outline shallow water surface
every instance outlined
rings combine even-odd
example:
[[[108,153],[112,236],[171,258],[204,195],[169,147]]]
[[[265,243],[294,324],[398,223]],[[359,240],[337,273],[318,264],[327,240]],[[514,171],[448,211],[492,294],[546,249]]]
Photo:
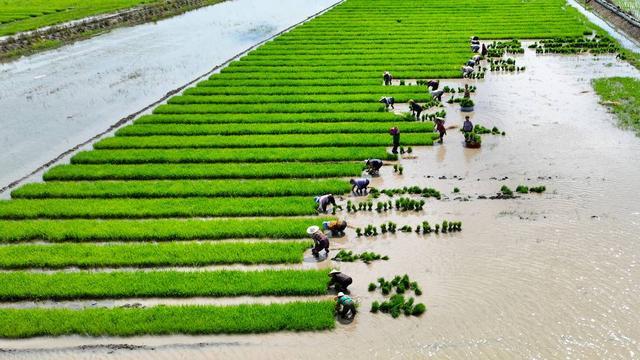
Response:
[[[338,0],[232,0],[154,23],[119,29],[101,36],[6,64],[0,64],[0,188],[24,176],[65,151],[103,131],[120,119],[149,105],[170,91],[202,75],[233,56],[281,31],[334,4]]]
[[[505,136],[484,135],[482,149],[464,149],[462,134],[450,129],[443,145],[415,149],[413,156],[402,159],[405,175],[394,175],[390,166],[383,167],[382,176],[372,182],[378,188],[414,185],[435,187],[447,196],[443,201],[428,200],[424,213],[378,215],[364,212],[346,217],[351,225],[362,227],[391,220],[401,225],[415,226],[426,220],[434,224],[445,219],[463,221],[462,233],[419,236],[412,234],[387,235],[376,238],[356,238],[351,229],[346,237],[332,241],[333,254],[340,248],[375,252],[390,256],[387,262],[337,264],[344,272],[353,276],[352,295],[361,303],[360,313],[351,325],[339,324],[332,332],[231,336],[180,336],[136,337],[127,339],[67,337],[53,339],[41,338],[18,341],[0,341],[0,348],[29,349],[3,354],[11,358],[44,357],[66,359],[93,356],[131,359],[216,358],[261,359],[306,358],[406,359],[415,358],[457,359],[632,359],[640,354],[640,267],[640,196],[636,190],[640,173],[640,140],[631,132],[616,128],[615,119],[600,103],[589,82],[594,77],[618,75],[640,77],[638,70],[611,57],[537,55],[528,49],[517,61],[528,69],[518,74],[489,74],[486,79],[443,81],[442,85],[457,86],[466,82],[478,86],[473,122],[507,131]],[[417,299],[429,308],[422,317],[392,319],[389,315],[367,313],[372,301],[383,299],[379,292],[369,293],[366,286],[381,276],[388,278],[406,273],[419,282],[425,293]],[[514,200],[477,200],[478,195],[494,195],[504,183],[514,189],[519,184],[547,186],[546,193],[524,195]],[[460,125],[464,115],[454,105],[447,105],[447,125]],[[331,261],[305,261],[304,267],[333,267]],[[142,348],[101,347],[105,344],[131,344]],[[452,194],[453,187],[461,188],[460,194]]]

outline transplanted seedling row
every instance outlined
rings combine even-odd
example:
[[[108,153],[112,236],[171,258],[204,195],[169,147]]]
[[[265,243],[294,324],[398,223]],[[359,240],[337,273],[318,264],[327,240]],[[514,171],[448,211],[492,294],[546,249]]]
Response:
[[[0,269],[20,269],[39,268],[56,269],[68,267],[91,268],[109,267],[111,268],[124,267],[193,266],[235,264],[290,264],[302,262],[303,252],[311,246],[310,241],[287,241],[271,242],[188,242],[111,244],[28,244],[0,246]]]
[[[334,310],[334,301],[308,301],[279,304],[219,306],[157,306],[146,308],[92,308],[79,310],[61,309],[0,309],[0,338],[22,338],[40,336],[82,335],[87,336],[119,336],[189,334],[195,335],[206,334],[261,333],[280,331],[316,331],[332,329],[335,325]]]

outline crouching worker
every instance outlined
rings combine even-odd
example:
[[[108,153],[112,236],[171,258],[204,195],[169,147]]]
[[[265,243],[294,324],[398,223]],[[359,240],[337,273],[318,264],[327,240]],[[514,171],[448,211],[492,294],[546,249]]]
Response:
[[[392,84],[392,80],[393,78],[391,74],[387,71],[385,71],[383,75],[384,84],[385,86],[389,86]]]
[[[366,171],[371,175],[377,175],[379,174],[379,170],[383,165],[383,164],[382,160],[376,159],[367,159],[369,160],[365,160],[366,167]]]
[[[384,104],[387,111],[390,106],[392,110],[394,107],[395,99],[392,97],[382,97],[379,101],[379,102]]]
[[[318,226],[312,226],[307,229],[307,234],[312,238],[314,242],[314,246],[312,249],[312,253],[314,257],[318,257],[320,252],[320,251],[324,250],[327,255],[329,252],[329,238],[322,232]]]
[[[473,72],[474,72],[474,68],[470,66],[464,66],[461,68],[463,77],[466,78],[470,77]]]
[[[429,80],[427,83],[427,88],[431,88],[433,91],[438,90],[439,86],[439,80]]]
[[[414,115],[419,122],[420,119],[420,115],[423,110],[424,110],[422,106],[417,103],[413,100],[409,100],[409,106],[412,113],[412,115]]]
[[[324,229],[327,230],[331,231],[332,236],[339,236],[344,235],[344,230],[345,230],[347,226],[347,222],[343,220],[337,220],[333,221],[326,221],[322,224]]]
[[[367,193],[368,187],[370,183],[369,179],[364,178],[360,178],[358,179],[352,179],[351,178],[350,183],[352,186],[352,192],[357,195],[366,195]]]
[[[346,320],[352,320],[355,316],[357,311],[356,308],[355,303],[352,298],[348,296],[341,292],[339,292],[336,298],[336,310],[340,316],[342,318]]]
[[[333,286],[336,291],[340,293],[341,292],[347,291],[347,287],[352,284],[352,278],[349,276],[335,269],[334,269],[329,273],[330,281],[327,288],[331,288]]]
[[[328,205],[332,205],[334,207],[338,207],[332,194],[328,194],[321,196],[313,198],[318,205],[317,211],[320,212],[326,213]]]
[[[442,101],[442,97],[444,93],[444,91],[442,90],[434,90],[436,91],[432,91],[431,94],[432,98],[438,101]]]

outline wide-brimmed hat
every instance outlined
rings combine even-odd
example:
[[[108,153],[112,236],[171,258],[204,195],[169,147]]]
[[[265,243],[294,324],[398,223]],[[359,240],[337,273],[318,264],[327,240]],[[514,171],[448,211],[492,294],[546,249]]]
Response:
[[[319,231],[320,229],[319,227],[314,225],[315,226],[312,226],[308,227],[306,231],[308,235],[311,235]]]
[[[337,297],[341,297],[346,295],[342,292],[339,292],[337,295]]]
[[[337,273],[340,273],[340,271],[336,269],[332,269],[329,273],[329,275]]]

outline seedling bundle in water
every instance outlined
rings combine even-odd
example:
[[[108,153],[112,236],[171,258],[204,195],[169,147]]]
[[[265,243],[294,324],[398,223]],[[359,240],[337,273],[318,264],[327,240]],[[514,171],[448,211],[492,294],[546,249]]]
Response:
[[[438,223],[433,226],[427,221],[423,221],[421,225],[413,227],[409,225],[404,225],[400,227],[393,222],[384,223],[380,225],[380,234],[384,234],[389,233],[394,234],[398,231],[407,233],[410,232],[414,232],[418,234],[429,234],[433,232],[437,234],[440,233],[457,232],[462,231],[462,222],[458,221],[451,221],[445,220],[440,223]],[[376,226],[369,224],[363,231],[360,227],[355,230],[358,237],[363,236],[378,236],[378,229]]]
[[[437,198],[439,200],[441,199],[441,195],[439,191],[435,189],[427,187],[423,188],[416,186],[410,186],[412,187],[394,188],[380,190],[373,188],[371,188],[370,192],[374,198],[379,197],[381,193],[386,195],[392,197],[398,194],[402,195],[407,194],[418,194],[426,198],[431,197]]]
[[[379,312],[388,313],[395,319],[403,312],[407,317],[411,315],[418,316],[422,314],[426,311],[426,307],[423,303],[415,304],[414,297],[405,298],[404,294],[409,291],[413,290],[418,297],[423,293],[416,281],[412,282],[406,274],[403,276],[395,276],[390,282],[381,277],[378,279],[378,283],[370,283],[368,288],[371,292],[379,288],[384,296],[395,290],[395,294],[389,300],[381,302],[375,301],[372,303],[371,312],[375,313]]]
[[[502,135],[506,135],[505,131],[501,131],[495,126],[491,129],[486,128],[480,124],[476,124],[474,127],[473,132],[480,135],[485,134]]]
[[[620,51],[619,46],[608,37],[604,37],[597,35],[591,39],[584,37],[559,37],[546,40],[542,40],[529,46],[529,48],[536,49],[536,53],[541,54],[548,53],[571,54],[589,53],[593,54],[614,53]],[[592,34],[590,31],[588,35]]]
[[[390,257],[381,255],[373,252],[364,252],[360,254],[355,254],[351,251],[340,250],[339,253],[332,259],[335,260],[345,262],[353,262],[358,260],[362,260],[363,262],[368,264],[373,261],[380,260],[388,261]]]
[[[512,39],[514,40],[508,41],[497,42],[495,41],[487,46],[488,53],[488,57],[502,57],[505,53],[516,54],[520,54],[524,53],[524,49],[520,41],[516,39]]]
[[[394,172],[395,173],[399,173],[397,174],[402,175],[404,169],[402,165],[397,165],[397,164],[393,166]]]

